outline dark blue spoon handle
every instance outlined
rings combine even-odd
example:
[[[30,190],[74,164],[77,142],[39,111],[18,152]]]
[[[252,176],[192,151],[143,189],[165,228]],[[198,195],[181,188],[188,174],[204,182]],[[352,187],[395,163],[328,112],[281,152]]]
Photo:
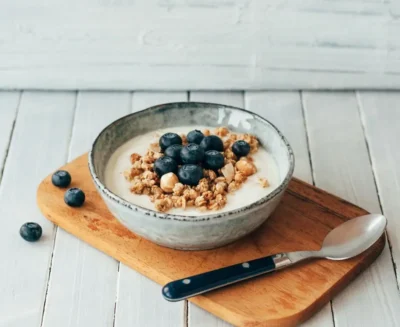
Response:
[[[289,265],[290,261],[287,257],[285,253],[283,253],[257,259],[207,272],[171,282],[165,285],[162,290],[162,293],[165,299],[169,301],[178,301],[222,287],[263,274],[274,271],[279,268]]]

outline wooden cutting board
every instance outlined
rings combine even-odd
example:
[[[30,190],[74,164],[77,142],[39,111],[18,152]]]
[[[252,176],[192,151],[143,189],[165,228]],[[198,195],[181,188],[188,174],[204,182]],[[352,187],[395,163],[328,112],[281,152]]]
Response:
[[[156,245],[130,232],[113,217],[97,192],[89,174],[86,154],[61,168],[71,172],[73,182],[71,186],[80,188],[86,193],[86,202],[82,208],[70,208],[64,202],[63,197],[65,190],[52,186],[50,174],[39,186],[37,196],[38,205],[46,217],[60,227],[153,280],[161,285],[176,279],[233,264],[280,252],[318,249],[325,235],[336,226],[350,219],[368,212],[337,197],[296,179],[292,180],[288,189],[276,211],[256,232],[230,245],[213,250],[191,252],[174,250]],[[295,326],[307,319],[315,313],[354,278],[374,261],[384,248],[385,236],[383,235],[370,249],[358,257],[345,261],[332,261],[321,259],[297,265],[287,269],[189,299],[195,304],[236,326],[254,327],[259,326]]]

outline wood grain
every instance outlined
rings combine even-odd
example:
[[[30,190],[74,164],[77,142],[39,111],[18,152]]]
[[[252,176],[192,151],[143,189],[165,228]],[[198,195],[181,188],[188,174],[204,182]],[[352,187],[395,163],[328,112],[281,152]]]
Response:
[[[380,212],[380,208],[364,135],[358,111],[356,98],[354,92],[304,92],[303,97],[313,166],[316,185],[341,197],[365,208],[371,212]],[[400,314],[397,309],[400,305],[400,301],[388,245],[386,246],[381,256],[374,264],[343,292],[333,300],[333,309],[335,316],[335,321],[338,326],[396,326],[400,320]]]
[[[87,196],[86,204],[80,209],[67,207],[63,201],[63,190],[57,189],[51,184],[51,174],[40,184],[37,195],[38,204],[46,217],[72,234],[161,284],[168,282],[174,279],[273,253],[296,250],[317,249],[325,236],[331,229],[347,220],[367,212],[362,209],[301,181],[294,179],[276,212],[271,217],[260,229],[240,241],[222,248],[208,251],[178,251],[158,246],[131,233],[116,221],[108,211],[97,192],[89,175],[86,153],[63,168],[69,171],[75,178],[74,185],[84,190]],[[360,256],[346,261],[336,262],[325,260],[317,260],[264,277],[252,280],[191,299],[194,303],[227,321],[238,326],[293,326],[308,318],[319,309],[371,263],[381,252],[386,242],[383,235],[376,244]]]
[[[192,91],[190,93],[189,100],[192,101],[206,102],[223,104],[230,105],[236,107],[243,108],[245,107],[244,100],[244,92],[232,91]]]
[[[191,101],[195,101],[217,103],[225,104],[241,108],[245,107],[244,100],[244,92],[231,92],[233,91],[216,92],[192,91],[189,98]],[[188,311],[188,327],[227,327],[231,326],[231,325],[215,316],[210,314],[204,310],[194,304],[189,302]]]
[[[26,5],[21,1],[3,0],[0,15],[0,88],[54,89],[153,90],[270,89],[395,88],[400,86],[399,39],[400,26],[398,19],[400,9],[397,0],[378,1],[362,0],[343,1],[221,0],[120,0],[82,1],[77,5],[68,5],[63,0],[43,0]]]
[[[117,298],[115,310],[115,327],[149,326],[166,327],[185,327],[186,315],[184,302],[170,303],[166,302],[160,295],[160,288],[154,281],[150,280],[144,276],[123,263],[121,263],[119,271],[119,277],[117,293]],[[144,109],[150,106],[162,103],[180,101],[187,101],[187,92],[134,92],[132,99],[132,112]]]
[[[259,114],[273,123],[288,139],[295,153],[295,167],[294,176],[311,184],[313,183],[312,171],[310,163],[309,150],[307,142],[307,134],[303,114],[301,98],[299,92],[274,92],[252,91],[250,92],[245,92],[245,104],[246,108]],[[302,325],[305,327],[318,327],[322,326],[327,327],[329,326],[334,327],[334,317],[330,302],[323,309]]]
[[[263,116],[277,126],[284,134],[288,138],[291,145],[294,150],[296,159],[295,176],[312,184],[312,177],[309,154],[307,145],[306,134],[302,110],[302,105],[299,92],[261,92],[252,91],[243,93],[239,92],[190,92],[190,100],[197,101],[204,101],[229,104],[233,106],[244,107]],[[188,321],[190,327],[224,327],[229,325],[227,323],[208,313],[190,302]],[[330,304],[327,305],[303,325],[310,327],[316,326],[333,327],[333,318]]]
[[[38,92],[23,92],[20,100],[18,113],[4,169],[0,190],[0,215],[2,222],[2,236],[0,240],[0,251],[2,262],[0,273],[0,327],[36,327],[41,325],[45,295],[48,281],[49,267],[54,241],[54,225],[44,218],[38,209],[35,200],[35,191],[38,184],[48,172],[58,167],[66,162],[68,141],[72,125],[75,94],[55,92],[49,94]],[[3,146],[9,142],[19,96],[19,92],[9,94],[0,93],[2,117],[0,137]],[[26,243],[19,235],[19,229],[22,224],[29,221],[33,221],[42,225],[43,235],[39,243]],[[5,162],[4,151],[0,158],[0,162]]]
[[[0,92],[0,129],[1,133],[0,138],[0,150],[1,174],[3,173],[4,165],[5,161],[7,157],[8,151],[12,138],[21,97],[21,92]],[[2,177],[0,174],[0,179]]]
[[[400,282],[400,276],[397,268],[400,264],[400,220],[398,219],[400,210],[400,205],[399,201],[400,195],[400,154],[398,147],[400,136],[399,121],[400,123],[400,113],[399,109],[400,97],[399,93],[389,92],[360,92],[359,96],[360,110],[365,129],[365,132],[371,155],[372,165],[375,173],[376,181],[383,211],[388,219],[388,233],[393,257],[393,261],[398,285]]]
[[[107,327],[113,325],[118,269],[118,262],[61,229],[57,232],[51,269],[50,280],[43,322],[43,327],[84,327],[88,326]],[[87,92],[77,94],[76,109],[69,150],[69,159],[84,153],[91,145],[98,133],[110,122],[130,112],[131,96],[129,92],[109,93]]]
[[[245,105],[247,109],[257,113],[277,126],[280,131],[284,134],[293,148],[295,156],[295,167],[294,176],[311,184],[313,182],[306,134],[305,123],[303,117],[301,98],[299,92],[279,92],[251,91],[245,93],[245,97],[246,101]]]

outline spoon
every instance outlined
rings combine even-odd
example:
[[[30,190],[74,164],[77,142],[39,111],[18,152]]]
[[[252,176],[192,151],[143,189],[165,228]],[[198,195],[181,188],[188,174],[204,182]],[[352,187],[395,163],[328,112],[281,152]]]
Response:
[[[170,282],[162,288],[162,293],[165,299],[169,301],[178,301],[191,297],[260,275],[278,270],[287,267],[304,260],[314,258],[324,258],[332,260],[345,260],[361,254],[375,243],[383,233],[386,227],[387,221],[383,215],[377,214],[370,214],[352,219],[340,225],[328,233],[323,242],[321,249],[317,251],[304,251],[281,253],[226,267]]]

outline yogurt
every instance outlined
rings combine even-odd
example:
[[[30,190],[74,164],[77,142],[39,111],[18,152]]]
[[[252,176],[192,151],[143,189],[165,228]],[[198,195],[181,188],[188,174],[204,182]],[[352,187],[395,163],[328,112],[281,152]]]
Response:
[[[150,200],[149,196],[135,194],[130,191],[130,182],[125,179],[124,172],[131,167],[130,156],[133,153],[145,154],[151,143],[158,142],[160,136],[168,132],[173,132],[179,134],[186,134],[195,128],[201,130],[208,129],[212,130],[214,129],[202,126],[188,126],[184,127],[180,127],[156,130],[146,134],[135,137],[119,147],[112,155],[106,167],[105,174],[105,186],[112,192],[127,201],[141,207],[152,210],[156,210],[153,203]],[[249,205],[271,193],[280,183],[279,171],[275,160],[271,154],[266,151],[261,145],[257,152],[251,155],[258,172],[248,178],[237,191],[227,194],[227,203],[222,209],[215,211],[206,211],[202,212],[193,207],[189,207],[185,209],[179,208],[172,208],[167,212],[172,214],[196,216],[206,215],[233,210],[245,206]],[[269,181],[269,186],[264,188],[259,184],[259,178],[265,178]]]

